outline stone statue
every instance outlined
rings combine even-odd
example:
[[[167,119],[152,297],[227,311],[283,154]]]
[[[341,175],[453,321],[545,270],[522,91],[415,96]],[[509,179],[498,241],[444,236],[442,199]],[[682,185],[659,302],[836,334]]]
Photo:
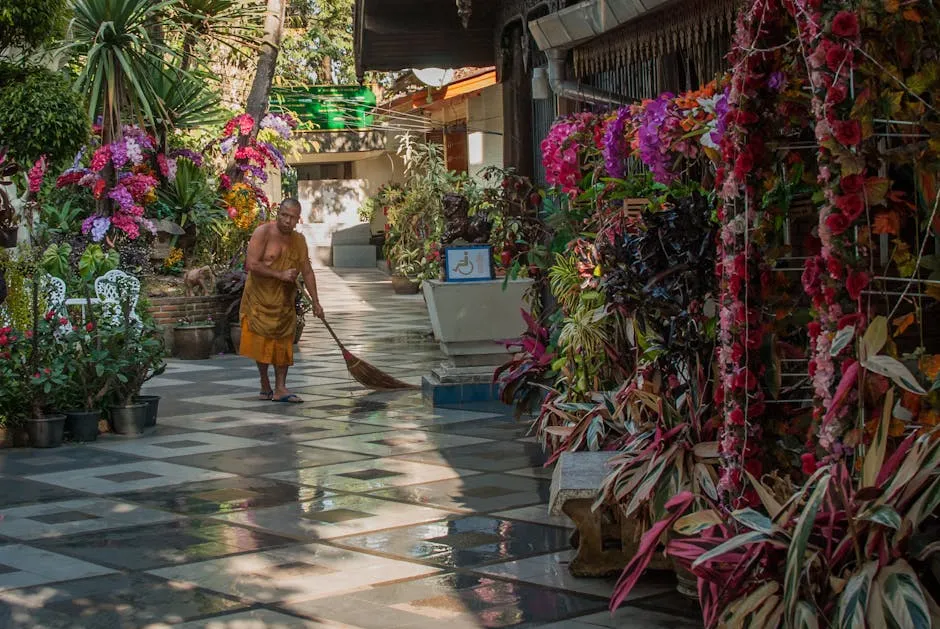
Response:
[[[185,289],[185,293],[187,297],[195,296],[198,288],[200,294],[206,296],[210,295],[210,288],[214,283],[214,276],[209,266],[205,266],[189,270],[185,272],[183,277]]]

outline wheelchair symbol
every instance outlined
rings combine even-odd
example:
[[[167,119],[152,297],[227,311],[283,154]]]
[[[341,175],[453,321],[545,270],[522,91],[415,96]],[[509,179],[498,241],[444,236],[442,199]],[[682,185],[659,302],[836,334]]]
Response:
[[[466,276],[472,275],[474,271],[474,266],[469,257],[468,251],[463,251],[463,258],[454,266],[453,271],[454,273]]]

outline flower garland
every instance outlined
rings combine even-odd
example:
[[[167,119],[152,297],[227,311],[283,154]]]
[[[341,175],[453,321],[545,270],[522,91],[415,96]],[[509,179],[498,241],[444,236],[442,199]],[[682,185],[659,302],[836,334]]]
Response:
[[[592,113],[585,112],[564,117],[555,122],[546,137],[541,143],[543,165],[546,171],[546,180],[550,185],[560,187],[563,192],[573,198],[580,193],[580,181],[595,168],[590,153],[603,147],[604,119]]]

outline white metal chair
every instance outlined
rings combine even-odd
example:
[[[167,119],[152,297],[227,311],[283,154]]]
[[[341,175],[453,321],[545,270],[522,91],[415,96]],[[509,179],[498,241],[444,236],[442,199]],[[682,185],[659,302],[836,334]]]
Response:
[[[142,326],[142,321],[136,313],[136,308],[140,292],[140,281],[135,277],[119,270],[112,270],[97,278],[94,285],[96,294],[102,306],[102,315],[109,318],[114,325],[120,325],[123,321],[124,314],[122,309],[126,303],[129,310],[129,320],[136,326]]]

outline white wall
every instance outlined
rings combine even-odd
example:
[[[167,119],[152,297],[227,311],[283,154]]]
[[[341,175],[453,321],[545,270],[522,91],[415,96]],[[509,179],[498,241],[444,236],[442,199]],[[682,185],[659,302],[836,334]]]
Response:
[[[468,100],[467,122],[468,126],[468,169],[470,174],[476,176],[482,168],[489,166],[503,166],[503,126],[502,83],[484,89],[479,96]]]
[[[353,162],[353,173],[356,178],[364,182],[364,186],[367,196],[374,196],[382,186],[388,183],[402,182],[403,176],[403,164],[396,154],[392,151],[381,156],[370,159]],[[380,211],[373,216],[371,223],[371,230],[374,234],[384,231],[385,217]]]

